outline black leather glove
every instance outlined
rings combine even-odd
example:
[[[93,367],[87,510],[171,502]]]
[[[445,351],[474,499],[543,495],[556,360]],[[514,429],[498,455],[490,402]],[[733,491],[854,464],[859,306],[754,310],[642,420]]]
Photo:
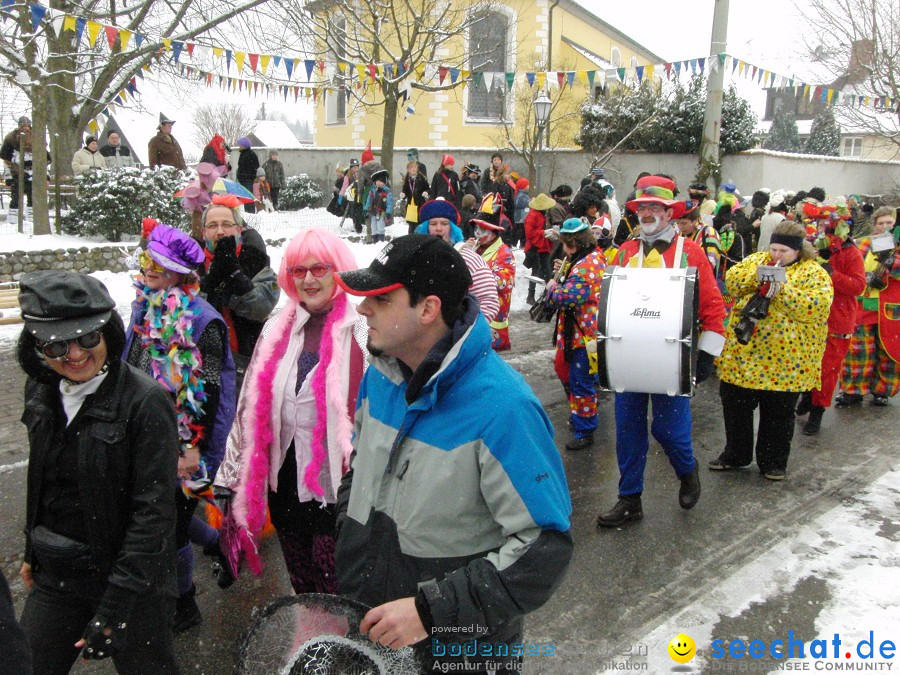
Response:
[[[699,384],[706,380],[714,372],[715,368],[714,362],[716,357],[704,351],[699,351],[697,359],[696,378],[696,383]]]
[[[236,241],[234,237],[222,237],[217,243],[214,250],[212,262],[210,268],[211,273],[215,267],[215,273],[221,276],[222,279],[226,280],[231,277],[234,273],[240,269],[236,249]]]
[[[832,255],[833,251],[828,247],[818,250],[818,256],[824,260],[829,260]]]
[[[126,633],[127,627],[124,621],[116,623],[97,615],[89,623],[82,637],[86,641],[81,653],[82,659],[93,660],[98,660],[113,656],[122,651],[127,646]]]

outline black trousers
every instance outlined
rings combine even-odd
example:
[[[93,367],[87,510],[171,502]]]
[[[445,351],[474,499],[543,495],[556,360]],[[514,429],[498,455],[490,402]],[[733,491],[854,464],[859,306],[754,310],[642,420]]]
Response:
[[[12,176],[10,184],[10,208],[19,209],[20,185],[18,179],[18,173],[16,170]],[[26,178],[24,185],[24,192],[27,206],[33,206],[32,199],[32,181]]]
[[[93,618],[106,584],[106,579],[92,578],[57,580],[38,570],[34,576],[34,584],[26,600],[21,622],[32,651],[34,675],[66,675],[81,652],[73,646],[81,637],[89,621]],[[174,655],[172,628],[175,606],[174,598],[151,594],[138,599],[126,622],[126,648],[113,658],[117,672],[132,675],[178,674],[179,670]]]
[[[281,188],[270,187],[270,193],[273,206],[277,211],[278,208],[278,198]]]
[[[795,424],[795,408],[800,392],[772,391],[749,389],[721,382],[720,389],[726,435],[725,458],[730,465],[747,466],[753,461],[754,439],[754,410],[759,406],[760,418],[755,447],[757,466],[762,473],[775,469],[786,470]]]

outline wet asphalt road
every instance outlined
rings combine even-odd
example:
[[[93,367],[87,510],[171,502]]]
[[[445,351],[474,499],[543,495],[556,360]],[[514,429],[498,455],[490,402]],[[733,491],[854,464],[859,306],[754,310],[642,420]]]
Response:
[[[819,437],[795,436],[787,480],[778,485],[762,479],[753,469],[725,474],[700,473],[704,491],[697,507],[686,513],[677,504],[678,482],[660,447],[651,441],[643,499],[644,520],[620,530],[595,530],[596,515],[616,502],[618,473],[615,459],[612,395],[604,395],[600,405],[600,427],[595,448],[575,454],[566,452],[568,408],[552,368],[551,327],[531,323],[525,313],[511,316],[513,350],[504,357],[524,376],[538,394],[556,427],[556,440],[565,464],[573,503],[572,531],[575,541],[575,555],[562,586],[548,604],[527,617],[527,641],[554,644],[555,656],[527,659],[525,673],[587,673],[600,671],[613,654],[620,653],[691,602],[715,591],[719,580],[786,538],[811,519],[848,500],[896,464],[895,407],[828,411]],[[230,590],[219,591],[205,562],[197,565],[198,600],[206,620],[176,640],[184,673],[231,673],[238,642],[254,607],[290,591],[277,543],[271,540],[263,545],[268,570],[259,580],[246,572]],[[21,559],[24,506],[24,432],[16,420],[21,410],[21,379],[12,363],[12,347],[0,348],[0,473],[0,564],[10,583],[19,612],[25,593],[16,573]],[[830,599],[828,589],[812,577],[778,602],[730,620],[732,634],[755,634],[773,622],[773,614],[789,612],[797,636],[813,637],[813,623],[823,604]],[[693,402],[695,452],[702,465],[717,456],[725,442],[716,382],[704,383]],[[109,663],[89,668],[96,673],[114,672]]]

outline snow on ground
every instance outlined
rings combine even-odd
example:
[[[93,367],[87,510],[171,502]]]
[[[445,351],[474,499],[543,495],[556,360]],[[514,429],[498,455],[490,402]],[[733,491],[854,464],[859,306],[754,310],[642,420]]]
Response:
[[[268,246],[272,267],[277,270],[288,242],[300,229],[323,228],[347,236],[355,234],[349,220],[340,228],[340,219],[321,208],[297,211],[256,214],[246,214],[247,225],[258,230],[267,241],[280,241],[279,246]],[[34,236],[15,233],[0,235],[0,251],[59,249],[111,245],[107,241],[97,238],[80,237],[68,235],[50,235]],[[127,323],[130,316],[130,304],[134,296],[130,273],[101,271],[92,274],[107,286],[117,305],[117,309]],[[381,249],[384,244],[366,244],[348,240],[347,244],[360,267],[367,267]],[[513,311],[526,309],[527,281],[519,279],[513,293],[512,307]],[[15,340],[21,331],[21,324],[0,326],[0,341]],[[387,228],[387,234],[396,237],[408,233],[408,225],[402,218],[396,218],[394,224]],[[525,253],[518,249],[515,253],[517,261],[517,275],[521,276],[529,271],[521,265]],[[136,244],[136,236],[132,242],[120,242],[123,249],[132,249]],[[286,300],[286,296],[282,293],[279,308]]]
[[[781,543],[721,581],[714,590],[636,641],[647,646],[647,659],[633,659],[634,665],[647,663],[649,672],[736,672],[742,664],[748,669],[755,665],[748,656],[736,661],[727,657],[728,642],[738,638],[746,643],[766,636],[712,634],[722,617],[733,617],[752,612],[754,605],[792,593],[801,581],[811,577],[826,581],[831,597],[815,620],[815,638],[828,640],[828,657],[809,669],[831,669],[835,666],[881,662],[891,663],[897,659],[885,660],[877,655],[878,646],[888,638],[897,645],[900,629],[900,520],[897,515],[900,510],[900,469],[895,469],[882,476],[854,499],[823,514]],[[667,645],[678,633],[687,633],[697,644],[698,655],[686,667],[674,665],[667,655]],[[874,632],[876,657],[866,660],[857,657],[857,648],[861,640],[869,640],[869,630]],[[710,646],[715,639],[723,640],[726,658],[719,662],[711,657]],[[836,633],[841,638],[840,659],[833,658],[832,639]],[[807,659],[784,661],[801,670],[811,660],[807,650]],[[787,642],[789,625],[784,625],[784,635],[777,636]]]

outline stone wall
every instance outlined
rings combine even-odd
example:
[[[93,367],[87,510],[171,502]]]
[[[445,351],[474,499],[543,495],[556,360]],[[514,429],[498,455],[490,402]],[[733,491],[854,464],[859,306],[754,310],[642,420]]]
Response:
[[[102,246],[91,248],[85,247],[54,250],[50,249],[34,251],[16,251],[0,253],[0,282],[18,281],[22,275],[27,272],[51,269],[58,269],[86,273],[102,270],[121,272],[126,270],[124,260],[127,254],[123,248],[116,246]]]

